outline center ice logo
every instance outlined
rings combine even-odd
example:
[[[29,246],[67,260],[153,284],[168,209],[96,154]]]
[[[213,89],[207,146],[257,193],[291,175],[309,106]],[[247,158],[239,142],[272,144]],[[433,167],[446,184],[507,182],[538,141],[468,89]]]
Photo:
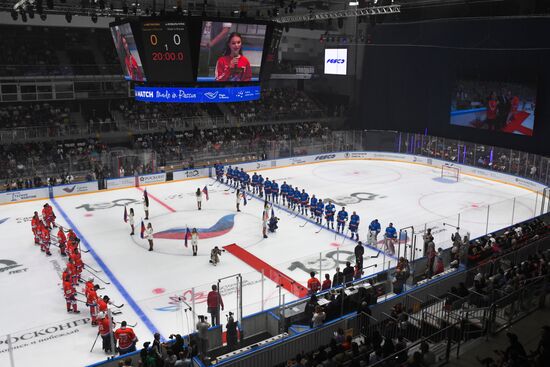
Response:
[[[199,239],[204,239],[216,237],[221,236],[227,233],[233,229],[234,225],[234,220],[235,214],[230,214],[224,216],[217,221],[214,225],[208,228],[197,228]],[[153,236],[154,238],[165,239],[171,239],[184,240],[185,238],[186,231],[188,227],[178,227],[174,228],[170,228],[170,229],[155,233]],[[189,227],[190,231],[193,228]]]

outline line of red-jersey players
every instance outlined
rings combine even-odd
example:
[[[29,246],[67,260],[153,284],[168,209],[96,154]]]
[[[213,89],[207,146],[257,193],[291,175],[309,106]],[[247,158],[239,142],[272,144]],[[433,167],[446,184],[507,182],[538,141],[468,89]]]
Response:
[[[46,203],[42,210],[42,220],[35,210],[31,225],[35,244],[40,246],[41,250],[51,257],[51,237],[50,232],[59,227],[56,237],[61,256],[68,256],[68,261],[62,275],[64,296],[66,301],[67,312],[80,313],[77,306],[77,293],[76,288],[81,279],[81,274],[84,266],[79,249],[80,240],[70,228],[66,236],[63,227],[55,225],[56,217],[51,206]],[[111,354],[111,322],[108,317],[109,296],[98,297],[97,291],[100,287],[94,284],[94,277],[89,277],[83,290],[86,298],[86,305],[90,308],[91,322],[92,326],[98,326],[98,331],[102,338],[104,351]],[[127,327],[125,320],[114,333],[115,338],[118,342],[120,355],[134,351],[137,338],[131,327]]]

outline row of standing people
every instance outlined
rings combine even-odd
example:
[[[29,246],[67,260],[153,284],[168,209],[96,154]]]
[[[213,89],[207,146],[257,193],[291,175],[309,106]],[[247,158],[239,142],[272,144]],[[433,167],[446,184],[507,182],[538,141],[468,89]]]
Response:
[[[337,226],[336,231],[343,234],[347,223],[351,240],[359,241],[359,233],[360,217],[354,210],[350,217],[344,206],[336,214],[336,208],[333,201],[317,198],[314,193],[310,196],[305,189],[300,190],[284,181],[281,186],[275,181],[256,173],[251,176],[241,168],[228,166],[226,170],[223,165],[218,163],[215,167],[217,181],[224,182],[224,175],[228,185],[240,188],[249,191],[274,203],[281,204],[289,209],[307,217],[314,219],[319,225],[323,225],[323,215],[327,228],[334,230],[334,222],[336,217]],[[395,253],[395,243],[397,239],[397,231],[391,222],[385,230],[384,239],[385,250],[391,254]],[[381,227],[378,219],[374,219],[369,225],[368,229],[367,244],[377,247],[378,241],[378,236],[381,231]],[[237,209],[239,202],[239,197],[237,197]]]
[[[31,220],[31,227],[35,245],[39,246],[48,256],[52,256],[50,249],[52,245],[59,248],[60,256],[69,258],[62,274],[62,286],[67,313],[79,314],[78,302],[83,302],[90,308],[91,326],[98,326],[98,335],[102,335],[103,349],[107,352],[111,353],[111,335],[113,334],[118,343],[118,349],[121,354],[128,353],[133,345],[135,351],[135,343],[137,339],[132,329],[125,326],[127,322],[122,322],[120,328],[113,332],[111,328],[111,321],[107,316],[107,311],[110,300],[108,296],[98,297],[97,292],[101,287],[94,283],[94,277],[88,277],[82,292],[77,291],[78,286],[82,281],[82,272],[85,265],[82,259],[80,248],[80,240],[72,229],[65,230],[62,226],[58,226],[55,221],[56,217],[52,207],[46,203],[43,207],[41,216],[36,210]],[[80,301],[77,297],[78,293],[86,297],[86,301]],[[59,229],[56,234],[52,234],[55,228]]]

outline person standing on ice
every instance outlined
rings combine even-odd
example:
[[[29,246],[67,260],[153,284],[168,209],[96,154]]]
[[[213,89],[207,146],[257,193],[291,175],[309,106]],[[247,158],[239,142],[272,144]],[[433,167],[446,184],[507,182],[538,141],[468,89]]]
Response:
[[[197,188],[197,190],[195,194],[196,195],[197,205],[198,210],[201,210],[202,198],[202,192],[200,188]]]
[[[359,241],[358,227],[360,222],[360,217],[356,214],[355,210],[350,218],[349,226],[349,230],[351,234],[351,239],[354,240]]]
[[[239,189],[236,189],[236,206],[237,212],[240,212],[240,203],[242,196],[242,195]]]
[[[153,228],[151,223],[149,222],[147,225],[145,232],[145,237],[148,241],[149,245],[149,250],[147,251],[153,251]]]
[[[131,227],[131,231],[132,230],[130,235],[134,235],[134,224],[135,226],[134,217],[134,212],[133,208],[130,208],[129,214],[128,217],[128,221]]]
[[[193,228],[191,232],[191,241],[193,253],[193,256],[197,256],[198,248],[198,237],[199,239],[198,233],[196,228]]]
[[[143,202],[143,206],[145,214],[145,220],[149,220],[149,203],[148,196],[145,191]]]

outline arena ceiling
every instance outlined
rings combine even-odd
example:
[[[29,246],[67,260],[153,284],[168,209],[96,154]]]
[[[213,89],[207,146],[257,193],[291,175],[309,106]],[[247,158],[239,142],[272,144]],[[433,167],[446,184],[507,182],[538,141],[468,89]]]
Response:
[[[549,0],[360,0],[356,1],[352,0],[0,0],[0,11],[10,11],[16,8],[19,12],[23,11],[37,13],[41,12],[62,14],[69,12],[73,14],[105,16],[148,15],[157,14],[161,11],[171,12],[178,11],[199,15],[206,14],[210,16],[244,16],[267,19],[273,19],[277,17],[310,14],[320,12],[333,11],[396,4],[401,6],[399,16],[392,17],[387,20],[409,20],[432,18],[447,18],[467,16],[537,14],[548,9]]]

